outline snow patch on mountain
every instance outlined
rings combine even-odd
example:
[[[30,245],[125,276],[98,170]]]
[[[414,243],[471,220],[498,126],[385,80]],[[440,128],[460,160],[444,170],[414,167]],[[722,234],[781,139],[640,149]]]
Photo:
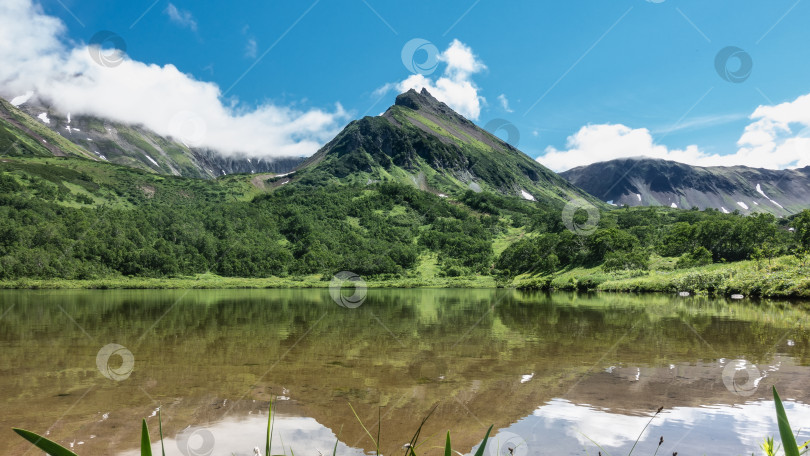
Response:
[[[144,152],[144,156],[156,166],[160,166],[152,157],[145,153]]]
[[[762,189],[760,184],[756,184],[756,191],[771,202],[772,203],[781,209],[784,209],[783,206],[766,195],[764,191]]]
[[[10,102],[13,106],[17,107],[25,103],[33,96],[34,92],[32,91],[28,91],[24,94],[13,98]]]

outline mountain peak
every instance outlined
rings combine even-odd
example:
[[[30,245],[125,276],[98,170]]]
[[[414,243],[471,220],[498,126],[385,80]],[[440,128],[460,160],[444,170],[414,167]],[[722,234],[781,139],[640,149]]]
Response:
[[[544,200],[558,205],[573,198],[593,199],[515,148],[471,122],[437,99],[427,89],[411,90],[397,96],[395,104],[380,116],[368,116],[353,122],[300,167],[296,175],[301,182],[314,184],[334,179],[359,185],[368,185],[383,181],[395,181],[411,184],[419,188],[442,196],[461,195],[468,191],[490,191],[534,201]]]
[[[399,106],[429,114],[433,116],[443,117],[451,120],[459,125],[463,125],[467,128],[476,128],[474,124],[465,117],[455,111],[444,103],[440,101],[424,88],[418,92],[413,88],[404,93],[397,95],[397,100],[392,107]]]
[[[419,110],[420,108],[437,107],[442,105],[447,106],[435,98],[430,93],[426,88],[423,88],[419,93],[415,89],[411,89],[406,92],[401,94],[396,97],[395,105],[402,106],[415,110]]]

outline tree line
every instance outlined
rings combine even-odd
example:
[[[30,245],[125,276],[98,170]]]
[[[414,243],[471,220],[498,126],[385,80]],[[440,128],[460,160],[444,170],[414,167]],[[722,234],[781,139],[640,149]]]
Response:
[[[714,211],[687,211],[664,208],[625,208],[602,212],[594,233],[584,237],[567,229],[561,217],[562,207],[550,202],[529,202],[488,193],[467,192],[454,202],[406,185],[387,183],[365,186],[330,185],[326,186],[291,185],[248,201],[231,201],[207,197],[176,201],[146,200],[130,208],[81,204],[66,205],[70,194],[43,195],[24,193],[16,180],[0,174],[0,279],[37,278],[87,279],[114,276],[168,277],[209,273],[233,277],[297,276],[350,270],[363,276],[398,277],[416,273],[427,253],[436,258],[441,275],[460,276],[479,274],[515,275],[523,273],[551,273],[571,266],[602,266],[605,270],[648,269],[651,255],[678,258],[676,267],[689,267],[711,263],[807,252],[810,247],[810,210],[788,221],[765,214],[745,216]],[[523,235],[496,256],[494,240],[517,227]],[[579,220],[588,216],[581,211],[573,215]]]

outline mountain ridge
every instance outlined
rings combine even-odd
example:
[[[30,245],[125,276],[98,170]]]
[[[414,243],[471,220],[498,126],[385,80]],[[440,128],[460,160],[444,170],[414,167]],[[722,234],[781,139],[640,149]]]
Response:
[[[296,171],[294,180],[312,183],[334,179],[364,185],[380,181],[408,182],[423,190],[446,196],[451,194],[459,195],[469,190],[477,192],[486,190],[529,200],[553,200],[560,203],[576,199],[585,199],[597,204],[602,204],[517,149],[471,122],[434,97],[424,88],[420,93],[412,89],[397,96],[395,103],[379,116],[367,116],[351,122],[337,136],[301,165]]]
[[[744,214],[767,212],[779,216],[788,216],[810,207],[810,167],[785,170],[773,170],[749,167],[741,165],[724,167],[700,167],[667,160],[642,157],[632,157],[612,160],[579,167],[560,173],[565,179],[603,201],[617,205],[640,206],[666,206],[687,209],[694,207],[701,209],[712,208],[725,212],[739,211]]]
[[[44,139],[42,130],[34,127],[31,121],[76,145],[68,148],[69,152],[40,143],[55,156],[65,153],[95,160],[101,160],[159,174],[208,179],[234,173],[286,173],[299,165],[305,158],[299,157],[269,159],[238,154],[225,155],[211,149],[199,147],[190,147],[179,140],[160,135],[139,125],[131,125],[86,115],[72,115],[56,111],[40,101],[27,101],[15,107],[7,100],[0,98],[0,122],[10,123],[24,133]],[[59,142],[65,149],[66,143]],[[21,117],[28,116],[30,121]]]

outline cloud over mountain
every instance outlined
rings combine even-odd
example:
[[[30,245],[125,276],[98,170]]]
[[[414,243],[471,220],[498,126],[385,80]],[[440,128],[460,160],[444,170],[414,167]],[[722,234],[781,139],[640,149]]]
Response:
[[[390,83],[377,90],[376,94],[380,96],[392,90],[402,93],[412,89],[419,91],[423,88],[427,89],[435,98],[445,103],[460,114],[476,121],[480,116],[481,106],[486,100],[478,94],[480,90],[472,79],[473,75],[482,72],[487,68],[484,64],[473,52],[471,48],[458,40],[453,40],[447,49],[435,56],[436,60],[446,65],[440,77],[435,78],[428,74],[416,73],[399,82]]]
[[[760,106],[749,116],[750,122],[737,142],[738,150],[729,154],[708,154],[697,145],[690,145],[683,149],[671,149],[664,145],[656,143],[650,131],[645,128],[633,128],[620,124],[600,124],[586,125],[567,139],[565,149],[560,150],[552,146],[546,147],[545,154],[536,159],[557,172],[598,162],[630,157],[646,157],[670,160],[697,166],[725,166],[744,165],[758,168],[781,169],[810,166],[810,94],[800,96],[793,101],[771,106]]]
[[[65,26],[59,19],[44,14],[40,7],[29,0],[4,0],[0,5],[0,78],[0,94],[10,99],[31,91],[60,111],[98,116],[125,123],[140,124],[162,135],[172,136],[192,146],[210,147],[225,153],[243,152],[258,157],[310,155],[335,135],[349,116],[338,103],[330,109],[300,109],[268,103],[249,109],[241,107],[236,99],[224,99],[221,88],[213,83],[199,80],[171,65],[162,66],[136,61],[111,49],[81,43],[68,45],[64,39]]]

